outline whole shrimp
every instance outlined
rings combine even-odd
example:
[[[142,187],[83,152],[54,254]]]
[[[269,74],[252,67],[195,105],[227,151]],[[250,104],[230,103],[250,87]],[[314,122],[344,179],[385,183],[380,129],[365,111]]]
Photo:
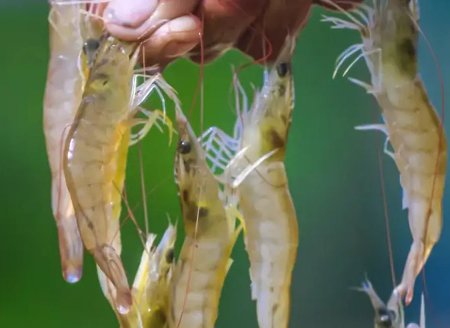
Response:
[[[346,59],[357,52],[361,52],[352,64],[364,56],[371,75],[371,85],[355,79],[350,79],[374,95],[381,108],[384,124],[369,125],[356,128],[364,130],[371,129],[382,130],[387,136],[385,152],[393,158],[400,173],[400,181],[403,191],[403,207],[409,209],[408,218],[413,240],[405,266],[402,279],[396,290],[408,304],[412,301],[415,281],[426,262],[434,245],[439,239],[442,228],[442,201],[446,171],[447,147],[444,129],[428,97],[417,70],[418,6],[417,0],[374,0],[374,8],[362,6],[367,15],[357,10],[354,15],[346,13],[349,21],[335,17],[328,17],[324,20],[334,23],[334,28],[346,28],[359,30],[362,38],[362,44],[353,45],[339,57],[335,73]],[[387,150],[387,140],[392,144],[393,152]],[[356,18],[362,16],[362,22]]]
[[[294,93],[290,59],[293,48],[293,40],[288,39],[283,52],[270,72],[266,72],[263,88],[256,95],[250,112],[245,109],[238,119],[236,140],[231,140],[220,131],[209,131],[209,137],[204,138],[203,142],[208,151],[210,161],[220,168],[221,164],[213,154],[238,152],[225,168],[223,174],[227,188],[238,192],[239,209],[242,213],[245,224],[245,235],[244,239],[250,262],[250,274],[252,285],[252,297],[257,303],[257,315],[259,327],[288,327],[290,302],[290,289],[292,272],[296,261],[298,242],[298,226],[296,214],[289,190],[284,163],[286,146],[291,117],[294,106]],[[212,145],[211,138],[219,145],[219,151],[209,151]],[[237,89],[241,88],[238,83]]]
[[[90,51],[90,68],[81,103],[67,136],[64,151],[64,172],[84,246],[93,256],[98,266],[111,282],[110,295],[119,313],[127,313],[132,302],[130,289],[120,256],[121,250],[119,217],[121,209],[121,195],[125,177],[126,161],[129,144],[139,141],[160,116],[166,117],[159,111],[147,111],[139,106],[153,90],[162,96],[160,89],[169,88],[159,73],[151,76],[138,86],[138,79],[143,74],[134,74],[134,69],[138,56],[138,44],[120,41],[105,33],[99,40],[90,40],[90,44],[97,45],[95,51]],[[143,128],[136,134],[131,134],[131,127],[143,124]],[[141,119],[135,117],[139,111],[148,117]]]
[[[168,300],[174,263],[174,246],[176,238],[176,227],[170,224],[166,230],[158,246],[154,247],[153,245],[157,236],[153,234],[149,234],[146,242],[145,247],[133,285],[133,305],[128,313],[123,314],[115,310],[115,313],[122,328],[162,328],[167,327],[167,318],[169,310]],[[106,276],[99,270],[99,277],[102,288],[113,305],[115,301],[110,298],[110,289],[109,282]]]
[[[382,301],[373,288],[371,282],[367,280],[362,284],[362,287],[356,289],[367,294],[370,300],[375,313],[374,322],[374,328],[405,328],[405,323],[403,306],[399,295],[397,291],[393,292],[387,304]],[[414,323],[407,324],[406,328],[425,328],[425,314],[424,299],[422,294],[421,307],[420,326]]]
[[[121,249],[119,227],[121,192],[123,186],[129,138],[128,116],[133,69],[137,56],[130,57],[134,50],[133,46],[120,43],[112,37],[104,36],[97,51],[85,88],[81,103],[67,136],[64,152],[64,171],[71,198],[73,202],[82,240],[87,250],[92,253],[97,264],[117,289],[115,300],[120,312],[127,312],[132,303],[130,290],[120,256]]]
[[[81,5],[69,0],[65,3],[61,0],[57,4],[50,1],[51,8],[49,16],[50,28],[50,57],[44,104],[44,130],[48,155],[52,176],[52,211],[57,223],[60,253],[64,279],[71,283],[75,283],[82,277],[83,247],[78,228],[73,207],[63,174],[62,153],[65,135],[69,126],[72,122],[81,100],[84,78],[84,73],[81,63],[81,54],[83,46],[83,25],[85,21],[81,13]]]
[[[229,266],[231,252],[241,228],[235,228],[235,217],[228,214],[220,197],[220,191],[219,184],[213,174],[209,170],[203,150],[185,116],[179,108],[176,113],[177,128],[179,135],[179,141],[175,161],[175,171],[182,211],[186,237],[173,275],[170,299],[169,327],[184,327],[193,328],[198,327],[213,328],[217,317],[220,295]]]

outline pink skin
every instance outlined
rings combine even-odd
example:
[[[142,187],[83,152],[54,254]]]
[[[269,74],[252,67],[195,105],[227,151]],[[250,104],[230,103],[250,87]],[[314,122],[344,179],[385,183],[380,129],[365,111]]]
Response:
[[[122,39],[132,41],[143,40],[143,54],[148,66],[159,64],[163,66],[175,58],[188,55],[195,61],[199,60],[199,44],[201,32],[201,22],[203,22],[204,30],[205,59],[209,60],[219,56],[222,52],[231,47],[235,47],[256,59],[262,61],[270,61],[276,58],[287,35],[296,35],[302,28],[306,24],[311,6],[317,4],[332,8],[323,0],[111,0],[104,10],[103,15],[108,30],[114,35]],[[350,9],[363,0],[332,0],[346,9]]]

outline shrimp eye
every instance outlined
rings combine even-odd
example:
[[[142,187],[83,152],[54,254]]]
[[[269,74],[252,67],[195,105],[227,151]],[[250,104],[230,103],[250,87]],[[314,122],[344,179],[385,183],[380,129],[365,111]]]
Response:
[[[190,152],[191,150],[191,145],[189,141],[184,140],[180,140],[180,142],[178,144],[178,151],[182,154],[186,154]]]
[[[378,323],[381,327],[385,327],[387,328],[392,327],[393,323],[393,319],[395,318],[395,313],[391,312],[393,311],[388,311],[385,309],[380,309],[378,312],[379,318]]]
[[[100,46],[100,42],[96,39],[87,39],[84,43],[83,48],[83,52],[86,54],[91,54],[97,50]]]
[[[287,63],[281,63],[276,66],[277,71],[278,75],[281,77],[285,77],[290,70],[290,65]]]
[[[174,255],[174,250],[175,249],[171,248],[167,251],[166,256],[166,262],[168,263],[172,263],[174,259],[175,253]]]

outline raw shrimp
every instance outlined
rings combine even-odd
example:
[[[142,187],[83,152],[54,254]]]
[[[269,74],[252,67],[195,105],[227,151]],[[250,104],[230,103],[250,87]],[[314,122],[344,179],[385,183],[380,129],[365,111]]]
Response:
[[[229,266],[231,252],[241,228],[235,228],[235,217],[228,214],[220,197],[220,191],[219,184],[209,169],[202,149],[187,120],[179,108],[176,113],[177,127],[180,139],[178,145],[175,162],[175,171],[182,211],[186,237],[173,275],[170,299],[171,308],[169,316],[169,327],[184,327],[193,328],[198,327],[213,328],[217,317],[220,295]]]
[[[139,86],[136,85],[137,79],[133,72],[138,53],[136,44],[123,42],[105,34],[100,41],[91,67],[81,103],[67,137],[64,152],[64,171],[69,191],[73,202],[82,240],[87,250],[92,253],[97,264],[115,287],[113,299],[120,313],[126,313],[132,302],[127,279],[120,257],[121,249],[119,220],[121,207],[121,194],[125,177],[126,160],[130,139],[134,142],[140,139],[148,129],[156,120],[161,112],[150,112],[138,107],[150,92],[156,88],[160,77],[159,73],[148,79]],[[135,119],[134,117],[138,110],[149,116],[142,130],[134,136],[130,135],[130,130],[133,125],[143,123],[143,119]]]
[[[81,15],[81,4],[72,4],[70,0],[61,1],[57,4],[50,2],[51,8],[49,16],[50,28],[50,49],[51,57],[49,63],[44,105],[44,131],[46,139],[47,152],[52,174],[52,211],[57,223],[60,253],[64,279],[71,283],[77,282],[82,276],[83,247],[78,228],[73,207],[62,170],[62,151],[66,130],[72,122],[81,100],[84,77],[81,61],[81,53],[83,45],[82,26],[84,19]]]
[[[170,224],[164,234],[158,247],[154,250],[150,249],[151,243],[147,243],[147,251],[143,253],[140,265],[133,286],[134,297],[142,319],[143,327],[152,328],[166,327],[169,310],[169,306],[168,302],[170,289],[170,283],[172,278],[174,263],[174,248],[176,237],[176,227]]]
[[[370,281],[366,280],[362,285],[362,287],[356,289],[367,294],[371,302],[375,313],[374,324],[374,328],[405,328],[404,311],[400,296],[397,291],[393,292],[387,304],[382,301],[374,290]],[[425,328],[425,316],[424,299],[422,294],[421,307],[420,326],[414,323],[410,323],[406,328]]]
[[[298,242],[298,224],[295,210],[288,187],[284,163],[286,145],[292,112],[294,107],[294,92],[290,60],[293,48],[293,41],[288,39],[284,50],[273,68],[266,73],[263,89],[256,94],[255,101],[250,111],[242,113],[237,123],[238,151],[236,155],[229,163],[224,172],[225,183],[238,192],[239,204],[245,224],[245,243],[250,261],[250,273],[252,284],[252,297],[257,303],[257,315],[259,327],[288,327],[290,302],[290,288],[292,272],[296,261]],[[236,140],[231,142],[223,132],[215,131],[215,138],[220,150],[211,152],[210,147],[213,143],[207,138],[203,143],[208,150],[209,160],[219,167],[223,165],[214,157],[214,153],[235,151]]]
[[[127,312],[132,302],[127,279],[120,257],[120,246],[119,224],[121,193],[124,177],[129,137],[128,119],[132,77],[136,56],[129,58],[134,49],[131,45],[124,46],[113,38],[105,36],[101,43],[87,81],[81,104],[67,136],[64,153],[64,171],[68,187],[75,209],[78,225],[84,245],[88,251],[92,253],[97,264],[118,290],[115,301],[121,312]]]
[[[426,262],[434,245],[439,239],[442,227],[442,201],[446,171],[447,147],[445,133],[441,122],[428,98],[417,70],[418,5],[416,0],[382,0],[374,2],[374,9],[364,5],[360,8],[367,11],[367,16],[361,11],[357,11],[353,14],[347,13],[348,21],[335,17],[326,17],[325,21],[334,22],[334,28],[346,28],[359,30],[363,43],[351,46],[338,59],[335,73],[352,54],[360,53],[347,70],[361,57],[364,57],[371,75],[371,85],[354,79],[352,81],[364,87],[375,96],[381,108],[384,123],[357,127],[359,129],[371,129],[380,130],[387,135],[385,152],[394,159],[400,174],[400,181],[403,191],[403,207],[409,209],[408,218],[413,241],[404,269],[402,280],[396,289],[408,304],[412,301],[415,281]],[[389,151],[387,147],[388,140],[392,144],[393,152]]]
[[[174,259],[174,247],[176,236],[176,227],[170,224],[156,249],[153,245],[157,235],[149,234],[134,282],[133,287],[133,305],[130,311],[126,314],[122,314],[117,311],[115,312],[121,328],[162,328],[167,327],[167,318],[169,309],[168,304],[169,291],[170,289],[169,285],[172,275]],[[101,285],[110,302],[114,304],[112,299],[110,299],[110,288],[108,278],[99,270],[99,277]]]

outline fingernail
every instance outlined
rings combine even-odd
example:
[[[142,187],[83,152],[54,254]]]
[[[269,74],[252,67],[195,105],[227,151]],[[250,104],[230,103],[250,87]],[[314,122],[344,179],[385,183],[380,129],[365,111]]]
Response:
[[[178,57],[184,55],[196,45],[196,42],[180,42],[172,41],[166,45],[163,52],[165,57],[169,58]]]
[[[156,8],[159,0],[112,0],[109,4],[105,10],[103,17],[105,19],[106,23],[120,25],[131,27],[136,27],[140,25],[148,18],[149,18]]]
[[[198,25],[197,20],[190,16],[184,16],[175,19],[169,22],[169,26],[168,27],[171,32],[185,32],[194,30],[198,28]]]

